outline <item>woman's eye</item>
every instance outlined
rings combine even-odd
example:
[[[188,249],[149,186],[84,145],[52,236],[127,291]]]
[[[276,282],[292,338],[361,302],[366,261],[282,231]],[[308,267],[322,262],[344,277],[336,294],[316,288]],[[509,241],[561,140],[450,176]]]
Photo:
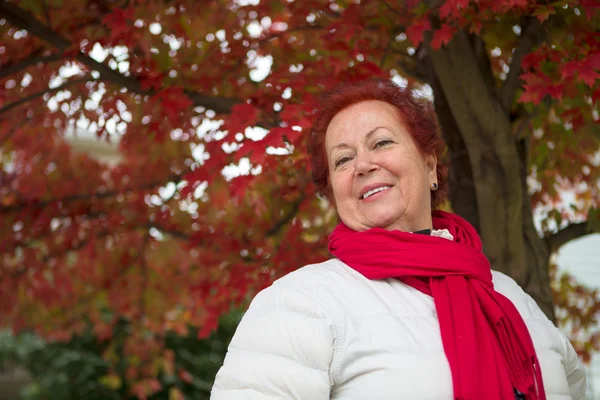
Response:
[[[338,167],[343,164],[350,160],[350,158],[348,157],[342,157],[335,162],[335,166]]]
[[[392,143],[392,140],[386,139],[379,141],[375,144],[375,147],[379,147]]]

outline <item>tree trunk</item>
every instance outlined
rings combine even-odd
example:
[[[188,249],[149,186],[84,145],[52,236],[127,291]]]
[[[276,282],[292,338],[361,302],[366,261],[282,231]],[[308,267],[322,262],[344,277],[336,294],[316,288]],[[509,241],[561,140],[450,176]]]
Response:
[[[450,175],[451,193],[453,208],[476,226],[481,236],[484,250],[494,269],[505,273],[512,277],[534,298],[545,313],[553,320],[553,304],[549,284],[548,251],[544,243],[535,230],[526,183],[526,151],[519,152],[519,147],[512,135],[512,126],[508,112],[501,104],[494,88],[481,70],[471,42],[466,34],[459,32],[445,48],[433,51],[429,49],[429,68],[433,73],[432,86],[434,91],[436,110],[451,152],[450,168],[458,168]]]

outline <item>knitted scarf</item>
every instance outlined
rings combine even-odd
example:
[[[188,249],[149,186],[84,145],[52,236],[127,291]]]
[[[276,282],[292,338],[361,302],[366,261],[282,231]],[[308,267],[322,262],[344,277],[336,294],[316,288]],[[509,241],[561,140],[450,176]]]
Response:
[[[531,337],[521,316],[511,301],[494,290],[490,265],[482,250],[481,240],[473,227],[463,219],[453,214],[437,211],[432,214],[434,229],[447,229],[455,241],[438,237],[374,228],[359,233],[342,224],[338,225],[329,237],[329,252],[370,280],[396,278],[424,293],[433,297],[439,321],[443,346],[451,369],[454,392],[454,399],[467,400],[485,399],[496,400],[514,399],[517,391],[524,394],[526,400],[546,400],[541,373]]]

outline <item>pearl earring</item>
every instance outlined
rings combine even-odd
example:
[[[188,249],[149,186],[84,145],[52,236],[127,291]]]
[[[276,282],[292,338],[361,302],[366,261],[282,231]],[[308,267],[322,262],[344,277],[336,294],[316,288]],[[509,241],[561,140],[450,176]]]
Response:
[[[437,183],[433,182],[435,183],[432,183],[431,188],[432,191],[436,191],[438,188],[439,187]]]

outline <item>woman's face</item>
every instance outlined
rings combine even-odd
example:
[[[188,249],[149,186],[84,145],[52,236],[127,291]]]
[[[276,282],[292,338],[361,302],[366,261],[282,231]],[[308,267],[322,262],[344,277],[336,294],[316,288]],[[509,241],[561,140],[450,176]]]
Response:
[[[342,221],[350,228],[356,231],[362,231],[377,227],[390,230],[415,231],[432,227],[431,214],[430,188],[432,183],[437,182],[436,171],[436,159],[434,155],[423,156],[418,149],[416,144],[401,121],[396,108],[383,101],[370,100],[357,103],[344,109],[333,118],[326,131],[325,146],[329,169],[329,178],[336,209]]]

